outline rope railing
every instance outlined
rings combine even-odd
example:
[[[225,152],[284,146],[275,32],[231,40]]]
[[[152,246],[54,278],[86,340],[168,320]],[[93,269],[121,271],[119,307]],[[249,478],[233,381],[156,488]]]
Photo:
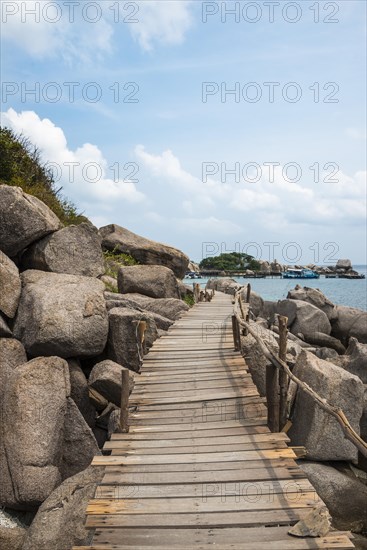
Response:
[[[307,384],[294,375],[285,361],[286,355],[286,347],[284,350],[284,333],[286,338],[287,333],[286,324],[284,330],[284,322],[279,326],[280,350],[280,354],[276,355],[265,343],[251,326],[248,319],[250,293],[248,284],[247,295],[247,299],[248,303],[243,303],[241,296],[241,289],[235,293],[234,304],[234,315],[235,321],[232,319],[235,348],[239,349],[238,336],[240,332],[240,327],[245,330],[245,334],[251,334],[258,344],[263,354],[271,363],[270,369],[267,369],[267,391],[269,390],[275,394],[283,393],[284,400],[284,389],[288,384],[288,379],[292,380],[298,387],[312,398],[318,405],[322,409],[336,419],[340,426],[345,436],[359,451],[365,457],[367,457],[367,444],[352,427],[344,413],[340,408],[331,405]],[[273,395],[270,399],[270,408],[268,402],[268,417],[269,425],[273,431],[279,431],[279,427],[282,429],[284,420],[284,406],[279,408],[278,399]],[[284,374],[286,378],[280,376],[281,384],[279,389],[279,373]],[[278,414],[278,418],[274,418]]]

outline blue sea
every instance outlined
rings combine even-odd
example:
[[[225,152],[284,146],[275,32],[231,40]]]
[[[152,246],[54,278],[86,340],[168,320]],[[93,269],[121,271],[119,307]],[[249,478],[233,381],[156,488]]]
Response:
[[[343,305],[362,309],[367,311],[367,279],[350,280],[346,279],[328,279],[321,275],[319,279],[311,280],[300,279],[299,281],[277,278],[251,279],[252,278],[233,277],[239,284],[244,285],[250,283],[253,290],[261,295],[266,300],[277,300],[286,298],[288,291],[294,288],[297,283],[303,286],[317,288],[325,294],[331,301],[337,305]],[[201,279],[184,279],[185,283],[191,286],[193,282],[197,282],[204,288],[208,280],[206,277]],[[364,273],[367,277],[367,265],[357,265],[352,267],[360,273]]]

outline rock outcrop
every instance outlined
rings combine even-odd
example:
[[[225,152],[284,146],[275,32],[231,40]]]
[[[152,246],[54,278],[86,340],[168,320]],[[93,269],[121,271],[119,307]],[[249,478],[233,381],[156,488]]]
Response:
[[[142,265],[140,266],[129,266],[120,268],[118,274],[118,289],[121,294],[135,293],[139,293],[152,298],[179,298],[180,296],[177,281],[171,269],[161,266],[150,266]]]
[[[296,335],[300,333],[306,337],[306,335],[318,332],[326,334],[330,334],[331,330],[331,326],[327,315],[322,311],[313,305],[304,301],[292,299],[279,300],[276,307],[276,312],[287,317],[288,319],[288,326],[291,332]]]
[[[331,320],[336,317],[335,306],[319,289],[317,289],[306,287],[299,287],[298,284],[295,289],[288,292],[287,299],[291,299],[304,301],[309,303],[316,307],[322,311],[326,314],[329,320]]]
[[[23,192],[21,188],[7,185],[0,185],[0,248],[8,257],[14,257],[35,241],[52,232],[61,228],[61,223],[55,214],[41,201],[33,196]]]
[[[300,461],[299,465],[307,475],[319,495],[326,505],[332,517],[332,523],[335,528],[342,530],[351,530],[358,533],[367,531],[367,486],[357,479],[349,471],[349,476],[345,471],[337,469],[331,466],[313,462]]]
[[[341,306],[336,306],[336,317],[332,324],[332,335],[340,340],[347,345],[349,338],[354,337],[361,343],[367,344],[367,312],[356,308]]]
[[[60,471],[62,479],[68,478],[87,468],[91,463],[95,455],[100,454],[97,442],[90,428],[87,424],[78,408],[72,399],[68,397],[66,412],[64,418],[63,443],[62,446],[62,462],[60,467]]]
[[[102,240],[96,228],[90,223],[85,222],[78,225],[70,225],[43,238],[31,246],[22,257],[22,269],[32,269],[50,272],[97,277],[103,274],[105,270],[101,245]]]
[[[21,298],[14,326],[14,335],[21,340],[27,351],[31,356],[44,355],[56,355],[64,358],[90,356],[97,355],[103,351],[107,340],[108,328],[108,317],[103,294],[104,284],[95,278],[30,270],[23,273],[21,277],[23,286]]]
[[[104,468],[89,467],[85,470],[66,480],[43,502],[31,526],[28,530],[22,550],[69,550],[74,546],[81,546],[89,543],[89,534],[85,526],[85,515],[88,502],[94,495],[97,485],[101,481],[104,474]]]
[[[120,252],[129,254],[137,261],[142,264],[149,265],[158,265],[167,267],[171,269],[177,277],[183,278],[188,267],[189,259],[185,254],[176,248],[141,237],[126,229],[115,224],[102,227],[99,231],[102,237],[102,245],[105,250],[115,250]]]
[[[123,294],[105,293],[107,299],[113,296],[117,299],[129,300],[133,309],[135,308],[135,303],[138,307],[138,311],[140,309],[154,313],[170,320],[174,321],[180,318],[182,314],[190,309],[188,305],[180,299],[172,298],[162,298],[154,299],[137,293],[122,295]]]
[[[91,372],[89,379],[89,385],[110,402],[111,402],[120,408],[121,401],[122,379],[122,373],[123,367],[119,364],[110,360],[106,360],[95,365]],[[134,376],[132,371],[129,376],[129,392],[131,392],[134,386]]]
[[[4,313],[9,319],[14,317],[18,306],[21,293],[21,283],[19,275],[19,270],[12,260],[9,259],[0,249],[0,280],[1,284],[0,301],[0,311]]]
[[[288,433],[293,445],[306,446],[308,459],[321,461],[334,460],[345,460],[357,463],[357,448],[345,438],[337,421],[329,414],[321,409],[309,395],[299,390],[297,394],[295,406],[292,419],[293,423]],[[329,403],[342,409],[354,429],[359,433],[359,425],[363,410],[363,401],[364,389],[363,384],[359,378],[328,362],[318,358],[310,352],[303,350],[298,357],[293,372],[299,379],[306,383]]]
[[[146,323],[148,330],[150,321],[149,317],[144,313],[135,310],[122,308],[114,308],[109,311],[109,319],[110,325],[107,349],[108,358],[124,367],[139,373],[142,364],[144,352],[139,326],[142,326],[141,323]]]
[[[96,414],[96,410],[91,401],[89,394],[89,388],[87,379],[77,360],[73,359],[69,359],[68,361],[71,390],[71,397],[77,406],[90,428],[93,428],[95,424]]]
[[[3,437],[0,444],[6,452],[7,466],[2,473],[0,504],[7,507],[31,509],[40,505],[61,482],[61,467],[63,451],[63,429],[68,397],[70,393],[69,373],[66,361],[57,357],[35,359],[16,367],[8,379],[2,407],[3,421]]]

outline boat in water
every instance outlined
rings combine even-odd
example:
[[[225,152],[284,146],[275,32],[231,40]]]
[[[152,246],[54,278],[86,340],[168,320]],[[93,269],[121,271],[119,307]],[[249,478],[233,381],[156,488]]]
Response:
[[[282,273],[282,278],[289,279],[317,279],[321,276],[319,274],[315,272],[310,269],[303,268],[301,269],[289,269],[286,271]]]

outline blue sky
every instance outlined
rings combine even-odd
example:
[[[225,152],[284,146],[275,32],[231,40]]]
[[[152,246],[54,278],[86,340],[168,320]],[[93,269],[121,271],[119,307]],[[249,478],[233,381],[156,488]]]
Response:
[[[276,258],[283,263],[332,263],[339,257],[350,257],[354,263],[366,263],[366,202],[365,27],[366,5],[364,1],[317,2],[305,0],[297,2],[208,2],[177,0],[48,2],[2,1],[2,123],[24,133],[43,150],[43,160],[52,162],[65,193],[99,226],[114,222],[145,236],[177,246],[196,260],[214,252],[241,250],[266,260]],[[36,89],[36,95],[25,91]]]

